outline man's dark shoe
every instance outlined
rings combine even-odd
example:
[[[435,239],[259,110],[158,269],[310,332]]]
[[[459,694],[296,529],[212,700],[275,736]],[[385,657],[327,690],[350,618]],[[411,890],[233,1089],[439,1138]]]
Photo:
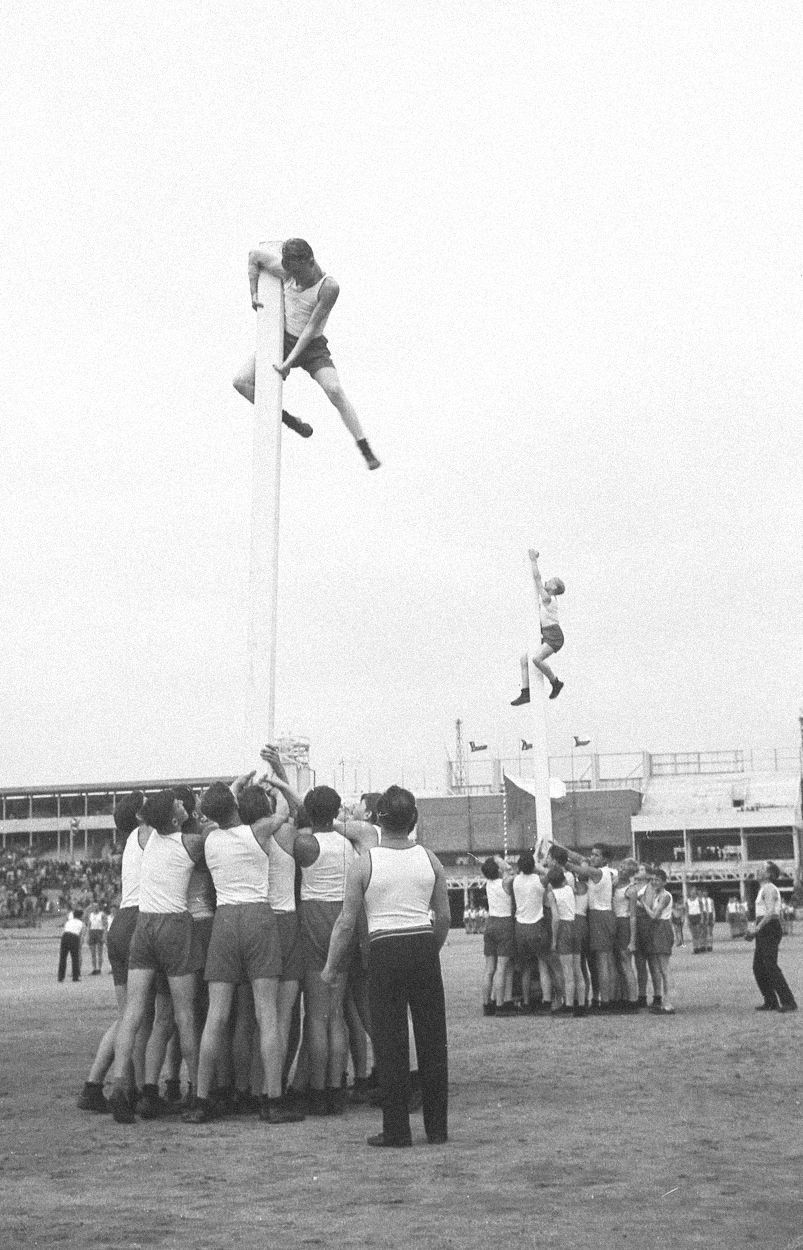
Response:
[[[260,1100],[259,1117],[261,1121],[276,1125],[281,1124],[302,1122],[305,1117],[302,1112],[288,1105],[278,1098],[269,1098],[263,1096]]]
[[[552,685],[552,689],[549,698],[551,700],[556,699],[564,687],[564,683],[557,679]]]
[[[483,1004],[483,1012],[484,1016],[495,1016],[497,1009],[496,1003],[493,1001]]]
[[[518,697],[511,701],[511,706],[518,706],[530,703],[530,689],[525,687],[521,691]]]
[[[310,1087],[307,1096],[307,1114],[311,1116],[327,1116],[329,1113],[329,1108],[326,1090],[318,1090]]]
[[[123,1124],[130,1124],[135,1122],[135,1115],[127,1091],[121,1084],[115,1083],[109,1096],[108,1101],[115,1122]]]
[[[77,1102],[78,1109],[100,1113],[106,1113],[110,1111],[110,1107],[104,1094],[102,1084],[86,1082]]]
[[[778,1009],[780,1013],[792,1013],[797,1011],[798,1007],[797,1003],[793,1002],[780,1005]]]
[[[340,1115],[344,1113],[349,1103],[349,1093],[347,1088],[342,1087],[330,1087],[325,1091],[326,1095],[327,1114],[332,1115]]]
[[[282,423],[295,432],[303,438],[308,438],[314,433],[313,428],[309,423],[305,422],[294,416],[285,410],[282,410]]]
[[[151,1120],[163,1117],[174,1113],[172,1107],[159,1096],[158,1086],[145,1085],[136,1104],[136,1112],[142,1119]]]
[[[427,1137],[428,1143],[432,1145],[437,1145],[446,1144],[448,1141],[448,1134],[444,1132],[445,1133],[438,1133],[428,1134]]]
[[[366,462],[367,466],[371,471],[379,468],[381,463],[372,451],[367,439],[364,438],[357,441],[357,445]]]
[[[196,1098],[192,1108],[183,1112],[182,1119],[184,1123],[193,1124],[203,1124],[211,1122],[216,1118],[214,1111],[208,1099]]]
[[[754,1008],[756,1011],[761,1012],[778,1011],[779,1007],[774,1003],[764,1003]]]
[[[169,1103],[180,1103],[181,1099],[180,1079],[171,1078],[166,1081],[164,1099]]]
[[[399,1148],[412,1147],[412,1139],[404,1139],[396,1141],[385,1138],[384,1133],[380,1133],[370,1136],[366,1139],[369,1146],[376,1147]]]

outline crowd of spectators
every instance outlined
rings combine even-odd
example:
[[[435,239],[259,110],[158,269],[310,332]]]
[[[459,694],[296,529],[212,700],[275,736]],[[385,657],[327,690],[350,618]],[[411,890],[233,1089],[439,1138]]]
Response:
[[[65,914],[76,907],[88,908],[93,902],[100,902],[107,910],[117,905],[120,891],[120,855],[112,850],[101,859],[83,860],[60,860],[50,857],[33,855],[26,851],[8,850],[0,852],[0,920],[35,925],[44,915]]]

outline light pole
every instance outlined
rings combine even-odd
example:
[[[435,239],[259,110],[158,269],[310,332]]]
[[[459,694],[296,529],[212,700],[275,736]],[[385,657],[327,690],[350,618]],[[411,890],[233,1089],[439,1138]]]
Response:
[[[576,818],[575,768],[574,766],[575,754],[575,749],[582,746],[586,746],[590,744],[590,740],[573,735],[571,750],[571,771],[572,793],[572,837],[573,849],[576,848],[577,841]]]

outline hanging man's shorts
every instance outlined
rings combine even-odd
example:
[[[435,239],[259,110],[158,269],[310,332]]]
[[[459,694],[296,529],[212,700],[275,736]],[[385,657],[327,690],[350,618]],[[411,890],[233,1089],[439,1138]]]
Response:
[[[560,625],[549,625],[541,628],[541,642],[549,646],[555,654],[564,646],[564,636]]]
[[[314,337],[290,368],[301,368],[313,377],[317,371],[325,367],[334,368],[334,363],[329,351],[327,339],[323,335]],[[284,337],[284,358],[286,359],[298,341],[297,337],[285,332]]]

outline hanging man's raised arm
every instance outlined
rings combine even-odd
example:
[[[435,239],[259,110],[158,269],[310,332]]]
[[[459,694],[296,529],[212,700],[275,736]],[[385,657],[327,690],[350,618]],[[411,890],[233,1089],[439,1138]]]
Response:
[[[283,281],[287,275],[282,265],[280,255],[271,249],[274,245],[262,245],[250,251],[248,257],[248,274],[252,305],[254,309],[262,307],[258,299],[258,284],[260,270],[264,270]]]

